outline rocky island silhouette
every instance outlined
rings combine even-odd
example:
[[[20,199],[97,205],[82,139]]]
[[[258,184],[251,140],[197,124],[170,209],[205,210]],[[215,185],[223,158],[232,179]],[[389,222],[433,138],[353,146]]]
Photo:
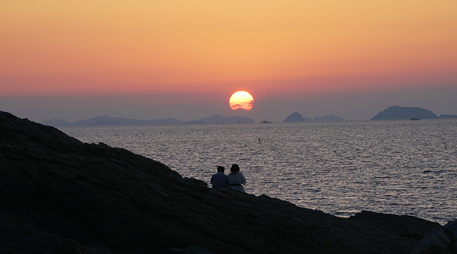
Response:
[[[83,143],[52,127],[40,124],[0,111],[0,253],[201,253],[409,253],[442,253],[426,251],[436,250],[437,236],[423,238],[431,229],[453,237],[452,228],[442,227],[436,223],[413,217],[382,214],[365,211],[348,218],[339,218],[319,211],[299,207],[288,202],[266,196],[259,196],[233,191],[220,191],[209,188],[204,181],[183,177],[160,162],[135,154],[124,149],[110,147],[102,143],[96,144]],[[450,238],[438,250],[451,252],[455,239]]]
[[[409,107],[391,106],[378,113],[378,114],[374,116],[369,120],[390,120],[409,119],[413,120],[428,119],[438,119],[457,118],[457,115],[453,115],[445,114],[438,116],[431,111],[423,108],[417,107]]]

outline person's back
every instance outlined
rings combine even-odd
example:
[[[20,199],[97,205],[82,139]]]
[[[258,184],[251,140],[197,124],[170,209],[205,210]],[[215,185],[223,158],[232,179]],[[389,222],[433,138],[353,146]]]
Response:
[[[237,164],[233,164],[231,168],[231,172],[228,176],[228,180],[231,188],[237,190],[244,192],[245,192],[244,188],[242,185],[242,184],[246,184],[246,180],[244,176],[240,171],[239,167]]]
[[[211,179],[210,183],[212,184],[212,188],[227,188],[229,185],[229,183],[227,175],[224,174],[225,168],[221,166],[220,165],[217,169],[218,173],[214,174],[211,178]]]

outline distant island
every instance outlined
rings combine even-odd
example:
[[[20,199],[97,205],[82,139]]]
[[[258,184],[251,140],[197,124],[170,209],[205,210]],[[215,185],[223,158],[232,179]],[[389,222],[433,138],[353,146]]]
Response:
[[[101,116],[79,121],[72,123],[59,119],[55,118],[42,122],[42,124],[57,127],[84,126],[110,126],[133,125],[162,125],[185,124],[210,124],[219,123],[223,124],[238,123],[254,123],[254,120],[246,117],[239,116],[231,117],[227,117],[219,115],[214,115],[209,117],[187,121],[180,121],[172,118],[160,119],[148,120],[144,120],[121,118],[113,118],[106,116]]]
[[[241,123],[245,124],[250,123],[256,123],[253,119],[241,116],[227,117],[217,114],[208,117],[186,121],[182,121],[171,118],[144,120],[132,119],[120,117],[114,118],[106,116],[100,116],[71,123],[60,119],[56,118],[41,122],[42,124],[57,127],[90,126],[111,126],[134,125],[170,125],[193,124],[226,124]],[[445,114],[438,116],[429,110],[417,107],[407,107],[391,106],[376,115],[369,120],[384,120],[407,119],[442,119],[457,118],[457,115]],[[305,117],[298,112],[294,112],[285,118],[284,122],[337,122],[344,121],[344,119],[333,114],[321,116],[317,116],[313,118]],[[271,123],[271,121],[266,121],[266,120],[261,123]]]
[[[112,126],[135,125],[170,125],[193,124],[228,124],[241,123],[245,124],[252,123],[256,123],[253,119],[241,116],[227,117],[218,114],[208,117],[186,121],[181,121],[171,118],[148,120],[144,120],[132,119],[120,117],[114,118],[107,116],[100,116],[71,123],[61,119],[55,118],[41,122],[42,124],[55,127],[65,127],[88,126]],[[335,115],[327,115],[319,117],[317,116],[313,119],[305,117],[296,112],[288,116],[283,122],[320,122],[341,121],[345,120]],[[262,123],[271,123],[271,121],[262,121]]]
[[[417,107],[407,107],[391,106],[380,112],[369,120],[390,120],[409,119],[413,120],[428,119],[438,119],[453,118],[457,118],[457,115],[451,115],[445,114],[438,116],[431,111],[423,108]]]
[[[283,122],[329,122],[344,121],[344,119],[335,115],[331,114],[332,115],[326,115],[319,117],[317,116],[312,119],[307,117],[303,117],[300,113],[296,112],[294,112],[286,118]]]

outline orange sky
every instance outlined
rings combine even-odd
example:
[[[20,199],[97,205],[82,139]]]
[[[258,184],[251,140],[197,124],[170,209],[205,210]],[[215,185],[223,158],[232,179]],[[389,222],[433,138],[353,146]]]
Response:
[[[287,0],[281,1],[249,0],[216,1],[210,0],[178,1],[122,1],[118,0],[42,1],[2,0],[0,4],[0,96],[13,96],[140,93],[187,93],[230,94],[237,90],[245,90],[255,94],[360,90],[368,91],[402,87],[457,86],[457,0],[408,0],[358,1],[323,0],[317,1]]]

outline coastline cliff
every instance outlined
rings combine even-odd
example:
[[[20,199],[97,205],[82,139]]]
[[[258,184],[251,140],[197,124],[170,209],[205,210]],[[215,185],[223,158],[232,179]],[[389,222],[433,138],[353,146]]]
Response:
[[[407,253],[416,246],[435,223],[409,216],[401,216],[364,212],[347,219],[337,217],[315,210],[298,207],[288,202],[273,198],[236,192],[225,192],[211,189],[202,181],[183,177],[160,162],[134,154],[124,149],[110,147],[102,143],[96,144],[83,143],[52,127],[17,118],[11,114],[0,111],[0,224],[0,253],[264,253]]]

